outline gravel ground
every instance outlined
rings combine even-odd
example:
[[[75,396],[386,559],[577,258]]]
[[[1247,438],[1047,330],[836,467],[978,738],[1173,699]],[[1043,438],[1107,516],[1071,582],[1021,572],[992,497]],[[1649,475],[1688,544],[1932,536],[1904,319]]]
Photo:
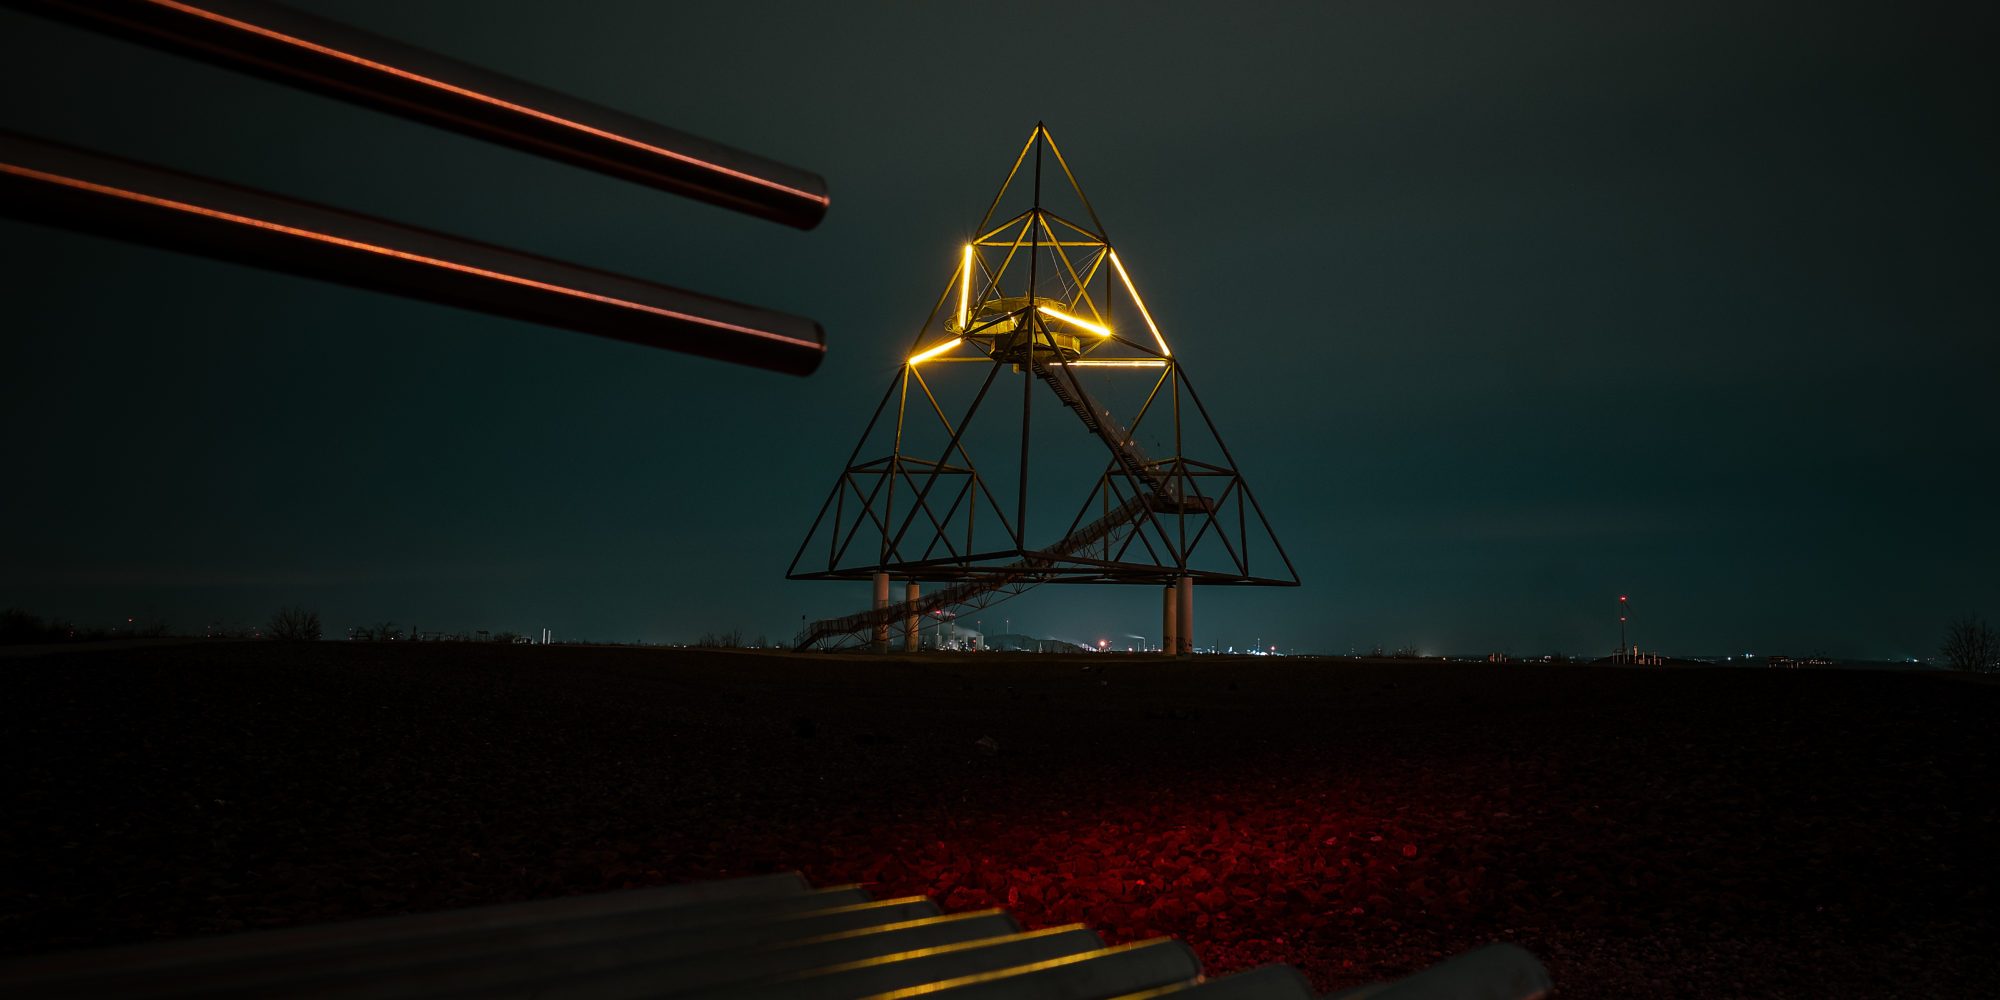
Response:
[[[0,953],[10,954],[435,909],[794,868],[821,883],[870,882],[879,895],[929,893],[953,908],[1004,905],[1033,926],[1081,920],[1121,940],[1168,933],[1191,942],[1212,971],[1290,961],[1324,990],[1394,976],[1491,940],[1515,941],[1543,957],[1563,996],[1982,996],[2000,979],[1994,907],[1996,819],[1993,778],[2000,686],[1960,677],[1862,671],[1668,670],[1219,658],[1182,663],[1124,656],[871,658],[603,648],[203,643],[0,659],[12,693],[0,707],[8,807],[0,824]]]

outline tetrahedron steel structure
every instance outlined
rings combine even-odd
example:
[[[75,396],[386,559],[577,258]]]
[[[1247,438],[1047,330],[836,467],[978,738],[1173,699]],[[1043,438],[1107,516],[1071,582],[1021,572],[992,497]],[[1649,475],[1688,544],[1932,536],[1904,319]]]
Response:
[[[915,648],[917,630],[1043,583],[1297,586],[1297,574],[1128,269],[1047,129],[1037,124],[979,223],[949,262],[944,289],[911,340],[871,420],[825,499],[787,574],[791,580],[873,580],[875,602],[857,614],[813,623],[797,639],[801,647],[884,639],[892,626]],[[893,602],[885,596],[889,578],[906,582]],[[1056,518],[1068,518],[1061,532],[1047,530]]]

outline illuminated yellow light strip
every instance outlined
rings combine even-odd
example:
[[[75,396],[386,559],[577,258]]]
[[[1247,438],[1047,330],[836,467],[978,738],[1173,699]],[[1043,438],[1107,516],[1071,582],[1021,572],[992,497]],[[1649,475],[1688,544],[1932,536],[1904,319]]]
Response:
[[[828,196],[804,190],[677,151],[657,146],[483,93],[361,57],[353,54],[236,19],[177,0],[148,0],[155,5],[346,62],[590,135],[825,205],[830,204]]]
[[[1155,339],[1162,355],[1171,357],[1171,353],[1158,328],[1139,295],[1133,283],[1114,249],[1109,255],[1112,263]]]
[[[1112,335],[1112,331],[1107,327],[1066,314],[1046,305],[1037,307],[1039,312],[1072,325],[1079,327],[1100,337],[1108,337]]]
[[[959,307],[959,326],[962,331],[967,327],[969,320],[969,293],[974,261],[974,247],[970,244],[966,244],[963,251],[960,302]]]
[[[1066,363],[1071,367],[1130,368],[1162,368],[1169,363],[1163,359],[1078,359]]]
[[[0,173],[10,174],[185,213],[438,268],[464,274],[757,337],[822,350],[824,345],[812,341],[638,302],[631,301],[448,260],[223,211],[2,162]]]
[[[909,358],[907,364],[914,365],[944,352],[962,343],[963,338],[955,337],[950,340],[923,351]]]

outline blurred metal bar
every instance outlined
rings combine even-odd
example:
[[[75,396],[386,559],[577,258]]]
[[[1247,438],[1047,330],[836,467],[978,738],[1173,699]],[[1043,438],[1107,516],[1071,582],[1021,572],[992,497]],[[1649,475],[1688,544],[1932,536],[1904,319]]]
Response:
[[[859,903],[860,887],[809,890],[796,875],[659,890],[643,890],[1,961],[0,994],[11,997],[305,996],[378,1000],[399,997],[531,996],[554,1000],[629,1000],[640,997],[937,997],[958,1000],[1132,1000],[1165,996],[1212,1000],[1310,1000],[1315,995],[1302,973],[1275,965],[1206,981],[1189,946],[1162,938],[1106,948],[1094,933],[1073,925],[1023,933],[1013,919],[994,909],[944,917],[932,901],[915,897]],[[1406,979],[1343,992],[1334,1000],[1537,1000],[1549,994],[1549,977],[1531,954],[1497,944],[1455,958]]]
[[[824,355],[824,331],[815,321],[632,278],[0,131],[0,215],[431,301],[640,344],[804,376],[816,369]]]
[[[1359,987],[1333,995],[1327,1000],[1453,1000],[1474,996],[1483,1000],[1543,1000],[1554,989],[1548,973],[1534,955],[1517,946],[1502,943],[1487,946],[1459,955],[1401,980]]]
[[[829,202],[825,181],[818,175],[342,24],[261,0],[0,0],[14,7],[219,65],[808,230],[822,220]]]
[[[1031,997],[1041,1000],[1098,1000],[1198,982],[1202,965],[1190,947],[1179,940],[1156,938],[988,972],[971,974],[926,985],[921,992],[945,1000],[1014,1000]]]
[[[868,960],[831,965],[787,976],[707,988],[702,993],[712,1000],[798,1000],[808,998],[866,997],[1102,950],[1104,941],[1095,933],[1078,925],[1068,925],[887,955]]]
[[[772,978],[814,969],[881,958],[885,956],[1018,933],[1022,929],[1012,917],[995,909],[923,918],[741,949],[723,948],[675,958],[633,961],[586,975],[520,979],[521,992],[546,1000],[574,1000],[603,995],[644,996],[697,993],[749,980]]]

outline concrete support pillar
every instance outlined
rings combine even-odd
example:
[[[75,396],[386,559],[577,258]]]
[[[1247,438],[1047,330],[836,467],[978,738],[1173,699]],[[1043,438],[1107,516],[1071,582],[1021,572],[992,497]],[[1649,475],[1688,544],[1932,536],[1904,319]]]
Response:
[[[1177,584],[1178,609],[1176,615],[1176,637],[1178,644],[1178,652],[1183,655],[1192,654],[1194,647],[1192,632],[1193,610],[1193,578],[1184,576],[1178,579]]]
[[[890,578],[887,572],[875,572],[872,579],[873,589],[872,609],[879,610],[889,607]],[[889,646],[889,624],[885,619],[874,626],[872,639],[874,652],[887,653]]]
[[[905,652],[918,653],[920,645],[920,617],[916,610],[916,603],[921,597],[920,584],[916,581],[909,581],[906,587],[906,599],[911,609],[906,618]]]
[[[1169,584],[1163,588],[1162,627],[1162,636],[1161,651],[1172,656],[1178,649],[1176,621],[1178,605],[1177,585]]]

